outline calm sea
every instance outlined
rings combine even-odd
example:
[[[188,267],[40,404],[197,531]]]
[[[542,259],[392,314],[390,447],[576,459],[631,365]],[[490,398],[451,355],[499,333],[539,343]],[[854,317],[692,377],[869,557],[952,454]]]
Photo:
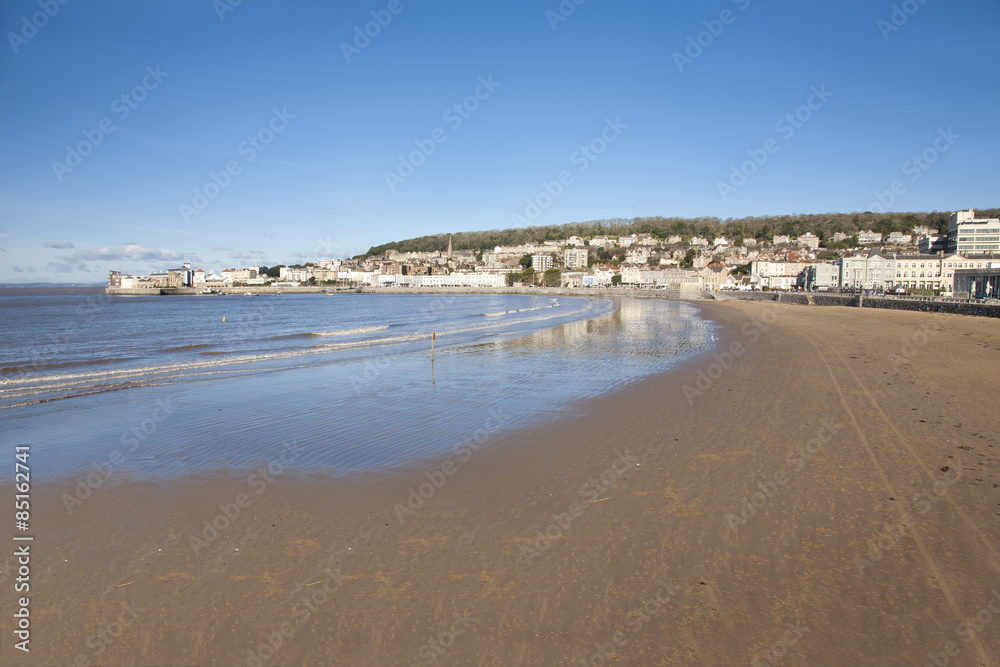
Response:
[[[286,444],[294,443],[295,458],[282,460],[295,468],[345,473],[382,469],[446,454],[468,437],[524,426],[571,413],[579,400],[609,392],[712,348],[714,326],[698,318],[694,307],[677,302],[510,295],[372,295],[368,294],[150,297],[105,297],[100,290],[0,289],[0,446],[31,444],[35,476],[53,477],[91,472],[113,460],[115,469],[135,475],[170,476],[211,470],[252,468],[277,458]]]

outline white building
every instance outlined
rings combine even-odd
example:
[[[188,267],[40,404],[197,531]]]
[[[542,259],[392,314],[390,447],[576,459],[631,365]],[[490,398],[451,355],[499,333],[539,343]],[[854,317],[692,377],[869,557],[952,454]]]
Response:
[[[612,241],[608,237],[604,236],[596,236],[589,240],[589,245],[593,247],[606,247],[612,245]]]
[[[582,247],[585,245],[584,241],[581,237],[577,236],[571,236],[566,242],[568,246],[577,247]]]
[[[773,235],[772,245],[782,245],[791,243],[791,237],[786,235]]]
[[[586,269],[588,265],[588,250],[584,248],[567,248],[564,252],[564,261],[567,268],[572,270],[579,269]]]
[[[806,266],[801,275],[802,281],[802,286],[809,291],[828,291],[836,289],[840,283],[840,267],[834,263],[817,263]]]
[[[912,235],[903,234],[900,232],[893,232],[888,235],[887,241],[889,244],[898,245],[910,245],[912,239]]]
[[[665,286],[677,283],[699,283],[699,278],[696,272],[678,269],[656,270],[646,270],[635,267],[623,267],[621,272],[622,280],[622,285],[626,285],[642,287]]]
[[[532,256],[532,268],[538,273],[543,273],[547,270],[553,268],[553,257],[548,254],[536,254]]]
[[[976,218],[974,209],[966,211],[957,211],[949,217],[947,253],[977,253],[1000,252],[1000,219],[994,218]]]
[[[840,277],[839,281],[841,289],[865,290],[881,290],[885,288],[885,282],[893,270],[888,259],[874,252],[866,254],[861,253],[837,259],[835,263],[839,266]]]
[[[750,275],[755,278],[754,282],[762,287],[785,290],[792,289],[798,282],[799,275],[808,264],[803,262],[780,262],[765,260],[756,260],[751,262]]]
[[[869,229],[858,233],[858,243],[863,245],[866,244],[870,244],[881,243],[883,238],[883,234]]]
[[[704,247],[708,246],[709,244],[708,240],[701,237],[695,236],[690,239],[689,245],[693,246],[697,246]]]
[[[279,279],[283,282],[306,282],[309,278],[309,271],[304,268],[299,269],[287,267],[280,267],[279,272]]]
[[[618,244],[621,247],[628,247],[634,245],[638,241],[637,235],[633,234],[632,235],[619,237]]]
[[[809,232],[797,237],[798,244],[809,249],[814,250],[819,248],[820,239],[815,235]]]
[[[625,263],[632,264],[647,264],[651,254],[649,249],[644,247],[637,247],[626,251]]]
[[[612,278],[616,273],[610,269],[602,268],[596,268],[592,274],[583,276],[582,283],[583,287],[606,287],[612,285]]]

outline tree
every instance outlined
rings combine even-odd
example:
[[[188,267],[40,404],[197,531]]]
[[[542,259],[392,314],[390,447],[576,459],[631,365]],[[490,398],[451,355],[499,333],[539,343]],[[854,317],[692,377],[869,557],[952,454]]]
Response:
[[[560,270],[555,268],[552,268],[545,271],[542,280],[545,287],[561,287],[562,283],[562,274]]]
[[[530,267],[532,263],[532,257],[530,254],[526,254],[519,259],[519,265],[526,267]]]
[[[621,274],[616,274],[612,276],[611,281],[612,286],[620,286],[622,281],[622,277]]]
[[[694,257],[695,259],[696,254],[693,249],[689,249],[680,263],[680,268],[689,268],[693,267]]]
[[[522,274],[522,281],[523,283],[532,285],[536,284],[536,273],[535,269],[529,266]]]
[[[280,278],[280,269],[285,267],[282,265],[271,267],[266,270],[266,275],[271,278]]]

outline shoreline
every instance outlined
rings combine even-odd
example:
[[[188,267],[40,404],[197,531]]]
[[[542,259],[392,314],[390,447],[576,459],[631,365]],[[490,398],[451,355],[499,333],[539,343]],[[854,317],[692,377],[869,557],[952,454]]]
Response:
[[[248,287],[232,287],[233,292],[227,292],[224,296],[245,296],[247,292],[258,295],[301,294],[329,295],[354,294],[420,294],[425,295],[444,294],[554,296],[661,298],[688,300],[701,300],[705,298],[700,289],[687,289],[597,288],[506,287],[502,288],[460,287],[374,287],[370,286],[346,288],[320,287]],[[133,289],[105,287],[104,291],[107,296],[195,296],[212,297],[223,296],[218,293],[204,294],[196,288],[169,288]]]
[[[622,664],[747,664],[783,654],[788,664],[921,664],[954,646],[953,664],[983,664],[1000,649],[1000,625],[986,626],[966,643],[955,626],[988,604],[991,584],[1000,590],[1000,561],[991,547],[998,531],[1000,418],[968,397],[997,395],[998,379],[981,371],[996,360],[1000,342],[993,321],[944,315],[842,308],[806,309],[784,304],[699,302],[700,316],[720,324],[718,349],[609,395],[586,400],[570,415],[546,424],[492,436],[468,457],[434,459],[419,467],[351,479],[282,475],[197,553],[189,540],[197,527],[216,520],[248,487],[242,476],[110,487],[69,517],[58,499],[39,494],[35,614],[38,652],[11,664],[70,664],[80,653],[93,664],[255,664],[318,664],[335,655],[346,664],[550,664],[620,660]],[[137,610],[113,642],[87,641],[130,607]],[[486,414],[468,429],[473,442],[491,418]],[[3,604],[0,628],[9,633],[9,596]]]

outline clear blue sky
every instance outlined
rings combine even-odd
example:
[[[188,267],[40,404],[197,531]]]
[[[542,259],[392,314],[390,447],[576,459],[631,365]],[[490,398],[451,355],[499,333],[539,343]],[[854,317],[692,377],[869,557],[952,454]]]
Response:
[[[112,269],[143,273],[188,261],[208,269],[348,256],[380,243],[426,234],[636,216],[721,216],[865,211],[898,179],[903,187],[888,210],[919,211],[998,206],[998,94],[1000,7],[994,0],[908,0],[912,15],[894,14],[891,0],[670,2],[586,0],[563,18],[558,0],[489,2],[374,0],[343,2],[236,0],[41,1],[54,16],[43,16],[38,0],[4,0],[0,10],[0,281],[98,282]],[[441,142],[413,173],[390,188],[385,174],[436,132]],[[748,157],[748,150],[768,158],[745,182],[722,195],[719,188]],[[362,50],[343,53],[375,11],[392,19]],[[536,211],[525,208],[565,169],[572,181]],[[481,77],[500,85],[481,88],[465,119],[446,111],[475,93]],[[679,68],[675,56],[702,34],[703,51]],[[936,161],[925,170],[906,162],[927,149]],[[237,171],[217,190],[209,172],[224,172],[229,162]],[[87,155],[78,162],[66,150],[82,143]],[[798,109],[805,122],[775,126]],[[592,143],[602,154],[585,157],[578,149]],[[809,91],[823,88],[833,95],[823,102]],[[194,197],[209,184],[210,201]],[[262,151],[243,143],[254,134]]]

